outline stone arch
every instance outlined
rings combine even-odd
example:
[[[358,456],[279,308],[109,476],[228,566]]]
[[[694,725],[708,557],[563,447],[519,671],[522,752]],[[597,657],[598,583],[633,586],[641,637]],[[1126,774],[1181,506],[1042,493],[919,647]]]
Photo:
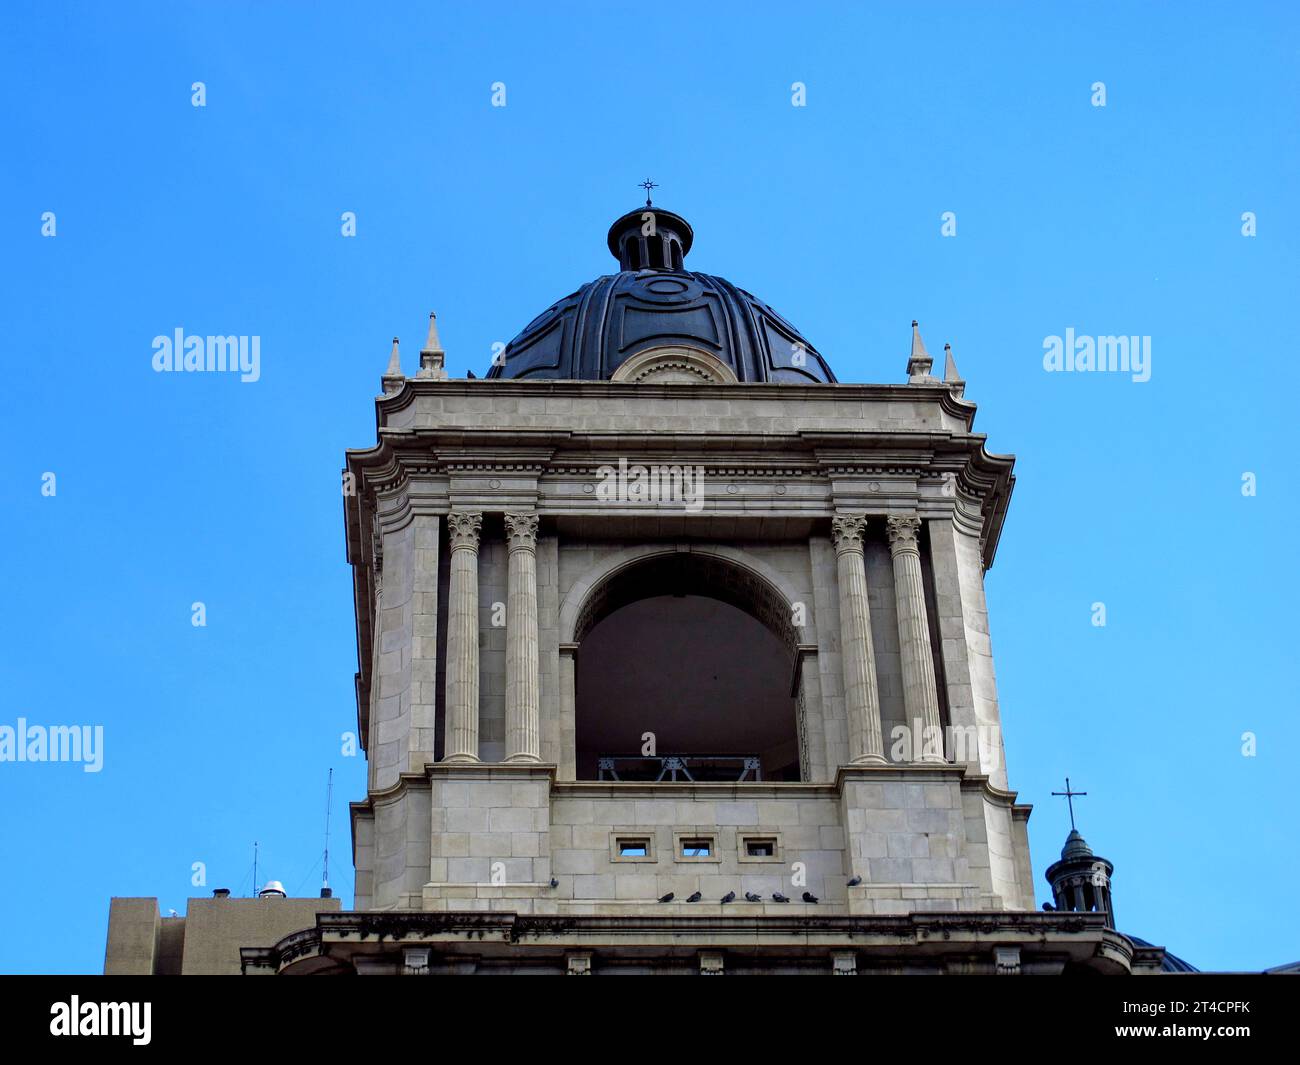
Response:
[[[623,708],[614,717],[602,716],[593,731],[591,713],[593,694],[578,679],[592,664],[622,660],[609,654],[610,630],[594,631],[617,613],[616,625],[638,625],[666,610],[651,603],[681,597],[684,624],[698,624],[700,607],[690,607],[689,600],[711,599],[748,617],[748,624],[765,630],[775,642],[754,661],[754,668],[734,672],[745,656],[734,647],[717,661],[730,664],[732,680],[722,682],[734,706],[746,706],[752,747],[740,753],[760,756],[763,772],[777,772],[776,779],[809,781],[816,757],[809,742],[807,688],[809,679],[801,665],[816,637],[806,612],[797,618],[805,623],[797,627],[795,609],[808,596],[795,590],[783,573],[741,549],[722,545],[663,544],[634,546],[615,551],[591,567],[566,593],[560,607],[560,637],[569,666],[562,670],[562,731],[569,734],[561,758],[568,779],[596,779],[590,775],[603,756],[625,757],[632,752],[610,738],[624,719],[659,722],[649,730],[666,739],[663,754],[712,754],[733,758],[736,735],[718,728],[725,717],[699,716],[699,689],[688,689],[656,709],[641,702],[642,687],[633,686],[625,703],[610,690],[621,682],[599,665],[596,690],[604,690],[604,705]],[[678,677],[674,665],[693,660],[695,643],[687,643],[664,675]],[[722,643],[740,638],[738,629],[720,630]],[[780,700],[788,700],[790,716],[782,726]],[[639,611],[638,621],[630,621],[623,608]],[[623,644],[628,648],[664,646],[659,644]],[[582,648],[601,646],[589,659]],[[617,630],[616,640],[628,639],[628,630]],[[788,661],[789,672],[782,673],[781,660]],[[788,775],[794,764],[797,776]]]
[[[721,599],[749,612],[768,627],[796,654],[800,645],[817,643],[810,612],[806,612],[807,622],[802,628],[793,624],[794,606],[803,599],[772,566],[737,548],[722,545],[674,544],[625,548],[602,559],[572,585],[560,606],[560,643],[577,644],[596,622],[616,608],[634,600],[638,584],[652,574],[661,576],[674,569],[674,564],[663,560],[677,560],[675,567],[680,578],[701,577],[698,593]]]

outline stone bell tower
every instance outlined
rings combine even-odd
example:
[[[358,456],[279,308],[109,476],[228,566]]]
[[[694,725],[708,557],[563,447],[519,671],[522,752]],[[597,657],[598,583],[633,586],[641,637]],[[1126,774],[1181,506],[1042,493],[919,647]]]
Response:
[[[356,876],[355,910],[318,915],[315,927],[242,953],[246,972],[838,972],[1128,972],[1141,965],[1100,913],[1036,913],[1023,806],[1008,785],[984,591],[1014,484],[1012,458],[988,451],[949,348],[940,380],[914,321],[904,383],[840,383],[814,344],[764,302],[727,280],[686,267],[695,236],[686,219],[649,204],[614,221],[606,239],[618,269],[578,287],[525,326],[483,378],[449,379],[433,316],[417,373],[405,377],[396,344],[377,404],[377,443],[347,455],[346,523],[358,632],[357,716],[369,767],[367,796],[351,806]]]

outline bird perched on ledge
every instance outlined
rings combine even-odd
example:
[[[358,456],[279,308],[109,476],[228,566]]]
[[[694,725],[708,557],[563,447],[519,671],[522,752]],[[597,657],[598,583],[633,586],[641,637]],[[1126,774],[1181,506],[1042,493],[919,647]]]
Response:
[[[675,897],[675,893],[669,892],[658,899],[658,903],[670,903]]]
[[[736,898],[736,894],[734,891],[730,891],[720,899],[720,904],[724,905],[732,902]]]
[[[789,899],[778,891],[777,893],[773,893],[772,898],[776,903],[788,903]]]

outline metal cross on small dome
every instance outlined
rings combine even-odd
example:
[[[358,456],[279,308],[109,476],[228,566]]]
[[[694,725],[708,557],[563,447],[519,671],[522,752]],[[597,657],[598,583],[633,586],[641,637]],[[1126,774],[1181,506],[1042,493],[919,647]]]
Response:
[[[646,206],[648,207],[652,205],[651,200],[651,190],[659,186],[648,178],[637,186],[646,190]]]
[[[1085,796],[1089,793],[1079,791],[1079,792],[1072,791],[1069,778],[1067,776],[1066,781],[1066,790],[1062,792],[1052,792],[1052,796],[1066,797],[1069,808],[1072,830],[1076,830],[1072,801],[1073,797]]]

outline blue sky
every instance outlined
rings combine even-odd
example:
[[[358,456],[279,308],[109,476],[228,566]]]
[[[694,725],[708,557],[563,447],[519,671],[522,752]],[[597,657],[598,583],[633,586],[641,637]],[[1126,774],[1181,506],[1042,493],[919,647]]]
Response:
[[[319,889],[327,769],[336,769],[331,883],[351,903],[347,802],[364,796],[364,763],[340,754],[340,735],[354,727],[355,638],[338,482],[345,449],[374,442],[373,398],[395,333],[413,370],[428,311],[436,308],[452,374],[485,373],[493,350],[554,300],[611,266],[603,232],[653,177],[657,203],[686,215],[698,235],[689,265],[733,279],[792,319],[847,381],[902,382],[913,316],[935,354],[950,340],[991,450],[1017,454],[1017,490],[987,587],[1012,786],[1035,808],[1030,827],[1037,890],[1069,827],[1063,801],[1048,797],[1071,775],[1084,835],[1114,863],[1119,925],[1206,968],[1257,968],[1300,959],[1287,889],[1297,881],[1295,658],[1297,479],[1287,425],[1297,281],[1298,14],[1292,5],[910,4],[506,4],[384,10],[325,4],[6,4],[0,18],[0,203],[7,387],[0,391],[6,608],[0,621],[0,722],[103,724],[105,765],[96,775],[72,765],[0,764],[0,972],[98,971],[111,895],[157,895],[165,911],[221,885],[247,893],[256,839],[263,873],[306,895]],[[261,336],[261,379],[152,372],[152,339],[174,331]],[[1152,378],[1043,371],[1043,342],[1065,332],[1151,336]],[[357,212],[357,237],[340,236],[342,212]],[[507,107],[491,107],[491,83],[506,83]],[[957,236],[940,236],[944,211],[956,213]],[[192,82],[206,83],[206,107],[191,106]],[[192,862],[206,863],[206,885],[191,887]],[[194,601],[206,604],[207,627],[190,624]],[[42,213],[55,212],[56,237],[42,237]],[[1092,625],[1092,603],[1106,603],[1107,626]],[[41,495],[43,473],[57,474],[57,495]]]

